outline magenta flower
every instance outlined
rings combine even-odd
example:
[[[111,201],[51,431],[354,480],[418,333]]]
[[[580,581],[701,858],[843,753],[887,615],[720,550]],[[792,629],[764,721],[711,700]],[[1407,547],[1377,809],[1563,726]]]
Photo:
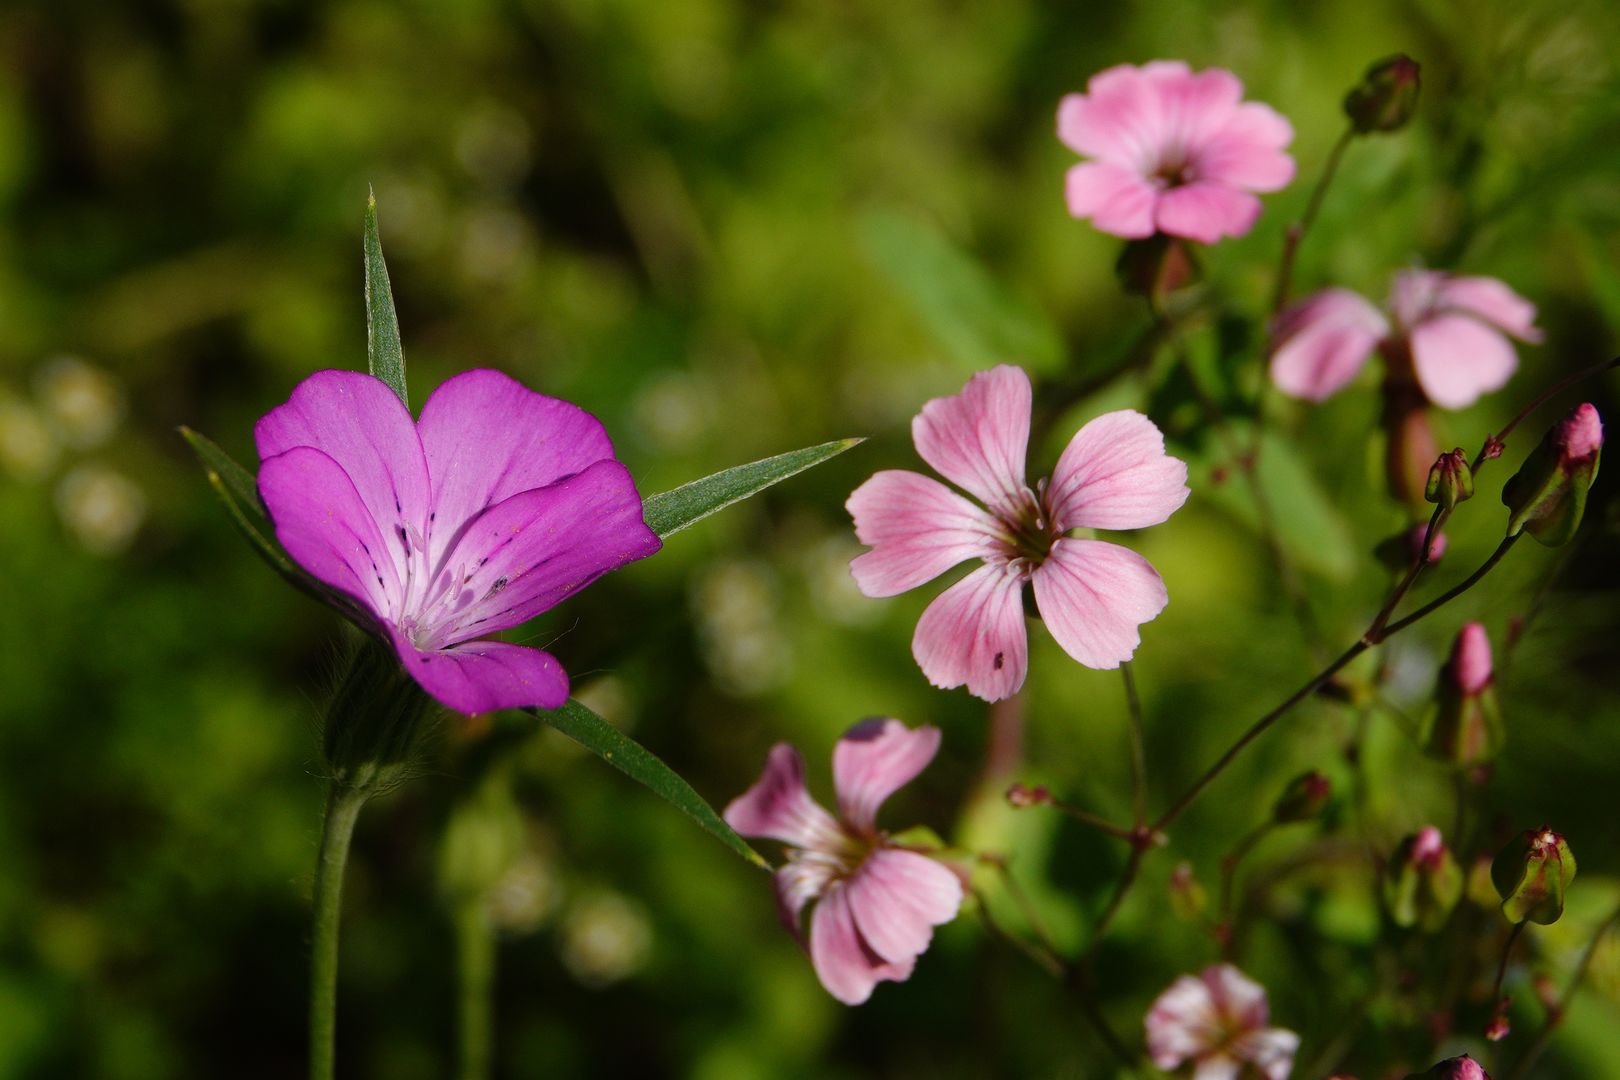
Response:
[[[1382,353],[1393,374],[1415,380],[1428,400],[1449,410],[1467,407],[1481,395],[1503,387],[1517,367],[1517,355],[1508,335],[1533,344],[1542,338],[1535,325],[1536,307],[1497,279],[1453,275],[1441,271],[1407,270],[1396,275],[1386,314],[1352,290],[1334,287],[1317,293],[1284,312],[1274,330],[1270,368],[1272,380],[1286,395],[1320,402],[1353,380],[1374,350]]]
[[[1199,977],[1182,976],[1154,1001],[1145,1019],[1146,1044],[1151,1058],[1160,1069],[1171,1070],[1186,1062],[1194,1063],[1194,1080],[1236,1080],[1250,1066],[1267,1080],[1284,1080],[1290,1072],[1300,1039],[1294,1032],[1268,1026],[1269,1010],[1265,990],[1229,963],[1210,966]]]
[[[409,675],[443,705],[465,714],[522,706],[557,707],[568,698],[568,676],[548,652],[483,637],[528,620],[574,594],[605,573],[658,551],[661,541],[643,522],[641,497],[598,420],[572,404],[536,393],[495,371],[474,369],[448,380],[427,400],[418,423],[386,384],[367,374],[329,369],[311,375],[256,425],[259,492],[287,554],[314,577],[357,600],[376,622],[368,628],[392,644]]]
[[[1138,626],[1156,617],[1169,600],[1161,577],[1145,559],[1122,546],[1073,535],[1079,529],[1138,529],[1164,522],[1188,497],[1186,464],[1165,454],[1163,436],[1149,419],[1128,409],[1099,416],[1082,427],[1064,450],[1050,479],[1032,491],[1024,480],[1033,391],[1021,368],[1005,365],[974,375],[960,394],[928,402],[913,422],[913,442],[924,461],[985,504],[983,509],[932,478],[909,471],[879,471],[846,501],[859,540],[873,548],[851,561],[851,573],[866,596],[887,597],[918,587],[966,559],[984,563],[945,591],[926,608],[913,635],[913,655],[930,682],[943,689],[962,686],[986,701],[1005,699],[1021,688],[1027,670],[1027,642],[1021,586],[1031,582],[1041,616],[1063,650],[1085,666],[1107,670],[1130,658],[1140,641]]]
[[[1103,233],[1139,240],[1159,232],[1211,245],[1224,236],[1240,236],[1250,231],[1262,207],[1254,192],[1276,192],[1294,177],[1294,162],[1285,150],[1294,136],[1290,123],[1267,105],[1241,101],[1244,87],[1234,74],[1217,68],[1194,73],[1181,61],[1155,61],[1142,66],[1120,65],[1093,75],[1085,93],[1064,96],[1057,117],[1057,135],[1071,150],[1092,160],[1071,167],[1065,180],[1068,209],[1075,218],[1088,218]]]
[[[802,941],[801,915],[806,905],[816,901],[809,928],[809,952],[819,980],[836,999],[851,1005],[863,1003],[880,980],[905,981],[932,939],[932,928],[956,917],[964,892],[957,874],[924,854],[893,844],[874,822],[879,807],[891,794],[917,776],[935,756],[942,736],[933,726],[910,729],[895,719],[872,719],[856,725],[839,740],[832,757],[839,817],[830,814],[810,797],[804,782],[804,760],[794,747],[782,742],[771,749],[761,780],[725,808],[724,820],[741,835],[774,839],[788,845],[788,861],[775,874],[774,881],[783,922]]]

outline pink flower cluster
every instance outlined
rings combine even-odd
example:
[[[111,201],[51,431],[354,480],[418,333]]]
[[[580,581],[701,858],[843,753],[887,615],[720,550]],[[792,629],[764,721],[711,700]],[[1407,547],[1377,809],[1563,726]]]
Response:
[[[1154,1001],[1144,1021],[1148,1053],[1156,1067],[1168,1070],[1189,1062],[1195,1065],[1195,1080],[1236,1080],[1250,1071],[1269,1080],[1287,1080],[1300,1040],[1295,1032],[1269,1026],[1269,1008],[1265,990],[1229,963],[1209,967],[1198,976],[1182,976]]]

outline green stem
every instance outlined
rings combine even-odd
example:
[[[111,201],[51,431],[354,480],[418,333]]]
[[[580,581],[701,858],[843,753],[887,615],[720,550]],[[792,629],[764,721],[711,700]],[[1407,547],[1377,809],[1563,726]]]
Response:
[[[335,1073],[336,990],[343,876],[356,820],[368,796],[365,792],[334,782],[328,794],[314,882],[310,995],[309,1051],[311,1080],[332,1080]]]
[[[1344,153],[1356,134],[1354,127],[1346,129],[1332,148],[1301,220],[1288,228],[1280,263],[1272,307],[1273,315],[1281,311],[1289,299],[1297,251],[1318,213]]]
[[[1142,708],[1134,677],[1131,661],[1123,661],[1120,666],[1123,678],[1128,710],[1131,750],[1131,766],[1133,801],[1133,823],[1139,829],[1147,822],[1147,785]]]
[[[458,1047],[460,1080],[487,1080],[491,1073],[493,1037],[493,993],[496,945],[494,932],[485,905],[478,899],[458,901],[454,914],[457,954],[458,998]]]

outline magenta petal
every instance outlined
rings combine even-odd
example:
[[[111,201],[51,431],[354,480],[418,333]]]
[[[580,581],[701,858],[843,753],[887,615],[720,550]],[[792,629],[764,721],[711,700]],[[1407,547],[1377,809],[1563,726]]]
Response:
[[[318,449],[302,445],[264,460],[258,475],[259,492],[274,525],[277,539],[296,563],[319,580],[358,599],[380,618],[391,619],[399,611],[402,595],[394,561],[387,555],[387,543],[350,479],[338,463]]]
[[[532,707],[549,709],[561,706],[568,699],[569,679],[554,657],[538,649],[491,640],[471,641],[445,649],[419,650],[396,632],[393,641],[408,673],[437,701],[454,711],[469,715],[502,709]]]
[[[844,886],[834,886],[818,903],[811,917],[810,952],[816,973],[823,986],[834,997],[849,1006],[866,1002],[877,982],[886,980],[902,981],[911,975],[913,961],[890,963],[875,954],[859,935]]]
[[[937,753],[941,738],[939,729],[927,726],[911,729],[896,719],[883,718],[864,721],[854,726],[836,744],[833,754],[833,772],[840,816],[856,830],[867,831],[874,829],[876,812],[888,797],[919,774]]]
[[[1003,700],[1017,691],[1023,683],[1027,668],[1027,634],[1024,623],[1021,578],[1003,566],[986,565],[969,574],[935,599],[920,617],[913,639],[913,654],[924,674],[934,686],[947,689],[965,685],[971,694],[987,701]]]
[[[938,472],[994,509],[1017,508],[1025,492],[1024,471],[1031,415],[1031,386],[1026,372],[1013,365],[1001,365],[973,376],[961,393],[928,401],[912,423],[913,439],[920,456]]]
[[[1502,333],[1470,316],[1453,314],[1433,316],[1419,323],[1410,333],[1411,351],[1419,382],[1428,398],[1441,407],[1455,409],[1470,406],[1481,394],[1498,389],[1505,385],[1517,367],[1517,355],[1511,343]]]
[[[427,400],[417,426],[433,487],[433,511],[436,517],[429,544],[430,564],[437,565],[442,554],[453,546],[463,528],[487,508],[521,492],[544,487],[615,455],[605,428],[593,415],[571,403],[535,392],[497,371],[484,369],[466,371],[444,382]]]
[[[1320,402],[1340,389],[1356,376],[1389,329],[1386,319],[1370,302],[1349,289],[1331,288],[1317,293],[1283,313],[1276,326],[1269,375],[1281,391],[1293,397]]]
[[[988,513],[934,479],[910,471],[888,470],[875,474],[851,495],[845,504],[854,519],[857,538],[873,549],[853,559],[850,570],[862,592],[871,597],[891,596],[921,585],[961,562],[991,553],[996,522]]]
[[[1195,182],[1167,190],[1160,195],[1155,210],[1156,223],[1160,232],[1211,245],[1224,236],[1241,236],[1251,229],[1260,212],[1261,205],[1257,197],[1244,191],[1211,182]]]
[[[957,915],[963,896],[961,881],[950,869],[922,854],[900,849],[882,848],[870,855],[846,886],[847,898],[859,934],[875,954],[892,963],[910,962],[926,950],[932,938],[933,926],[949,921]]]
[[[471,524],[442,562],[432,585],[437,599],[418,618],[434,645],[444,645],[519,624],[552,607],[608,572],[658,551],[662,542],[643,522],[641,501],[627,468],[615,460],[601,460],[576,475],[544,488],[520,492],[486,511]]]
[[[1126,166],[1111,162],[1090,162],[1073,166],[1068,170],[1065,180],[1065,198],[1071,216],[1082,219],[1089,218],[1098,230],[1127,239],[1141,239],[1152,235],[1155,230],[1154,214],[1159,194],[1140,173]]]
[[[311,374],[294,389],[287,403],[270,411],[256,424],[255,437],[261,461],[301,446],[313,447],[331,457],[346,474],[387,542],[387,556],[395,563],[401,582],[427,531],[430,491],[425,459],[411,416],[399,398],[381,380],[359,372],[327,370]]]
[[[1059,539],[1045,563],[1033,575],[1036,604],[1053,637],[1069,655],[1087,667],[1110,670],[1131,657],[1140,642],[1139,625],[1153,619],[1169,602],[1162,578],[1143,557],[1123,547],[1095,540]]]
[[[1138,529],[1161,523],[1182,506],[1189,494],[1186,463],[1165,453],[1163,434],[1148,418],[1130,409],[1100,415],[1083,426],[1072,438],[1055,467],[1047,498],[1055,528]]]
[[[805,849],[838,849],[843,845],[845,834],[833,817],[811,798],[804,782],[804,761],[795,747],[780,742],[770,750],[764,772],[755,784],[728,804],[722,815],[728,825],[742,836],[767,838]]]
[[[1534,343],[1542,340],[1542,333],[1535,325],[1536,305],[1497,279],[1477,276],[1447,277],[1437,290],[1436,301],[1437,307],[1471,314],[1524,341]]]

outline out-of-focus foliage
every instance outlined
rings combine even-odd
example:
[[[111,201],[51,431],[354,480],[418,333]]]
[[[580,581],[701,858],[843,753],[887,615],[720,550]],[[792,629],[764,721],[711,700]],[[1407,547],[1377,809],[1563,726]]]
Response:
[[[196,472],[176,425],[192,424],[250,463],[252,422],[313,368],[366,364],[359,232],[368,183],[376,190],[416,404],[449,373],[489,364],[600,414],[646,492],[795,447],[866,433],[866,445],[688,531],[527,630],[565,660],[586,703],[663,757],[716,806],[751,783],[771,743],[790,738],[817,764],[846,725],[875,712],[944,728],[941,758],[887,813],[1008,856],[1062,945],[1077,947],[1119,870],[1120,847],[1048,812],[1006,809],[998,794],[1015,775],[1124,818],[1129,774],[1118,675],[1079,668],[1037,631],[1018,757],[990,744],[983,705],[927,687],[907,648],[925,594],[871,602],[853,590],[845,496],[874,469],[910,465],[909,416],[989,360],[1012,359],[1086,394],[1043,426],[1035,476],[1082,419],[1107,408],[1146,407],[1195,469],[1187,509],[1133,542],[1164,574],[1172,599],[1138,654],[1157,806],[1314,668],[1244,499],[1188,391],[1157,364],[1116,377],[1148,320],[1113,282],[1116,244],[1065,215],[1055,102],[1101,67],[1167,55],[1230,68],[1295,122],[1301,181],[1274,197],[1254,233],[1205,254],[1210,287],[1235,317],[1195,329],[1189,347],[1226,404],[1249,401],[1280,238],[1343,124],[1338,102],[1372,59],[1400,50],[1423,62],[1424,97],[1409,129],[1354,144],[1300,261],[1299,288],[1337,282],[1376,296],[1407,262],[1494,274],[1539,303],[1547,334],[1505,392],[1439,422],[1441,444],[1473,447],[1544,383],[1614,352],[1620,313],[1620,10],[1600,1],[1381,0],[1371,3],[729,3],[718,0],[335,1],[15,0],[0,9],[0,655],[0,1076],[287,1077],[302,1060],[305,919],[321,795],[313,722],[340,628],[250,554]],[[1505,639],[1510,619],[1540,605],[1530,632],[1498,670],[1508,742],[1480,809],[1485,834],[1554,823],[1582,860],[1563,920],[1520,941],[1515,1040],[1540,1022],[1528,972],[1566,973],[1614,900],[1620,853],[1611,779],[1620,759],[1613,498],[1600,478],[1575,547],[1516,551],[1489,584],[1391,645],[1383,697],[1360,710],[1314,701],[1283,722],[1173,829],[1097,959],[1105,1010],[1126,1033],[1169,980],[1214,958],[1207,934],[1170,916],[1169,874],[1185,858],[1205,883],[1296,773],[1318,767],[1345,793],[1325,825],[1277,830],[1248,856],[1240,963],[1271,989],[1273,1020],[1304,1035],[1299,1074],[1402,1075],[1471,1042],[1431,1038],[1408,977],[1457,958],[1456,938],[1382,933],[1375,875],[1339,825],[1366,825],[1382,853],[1426,822],[1450,826],[1451,782],[1412,739],[1448,639],[1466,616]],[[912,979],[849,1011],[826,996],[776,919],[765,879],[659,801],[552,732],[526,739],[513,770],[523,847],[491,904],[500,932],[497,1028],[500,1074],[693,1077],[1110,1075],[1073,998],[965,917],[944,930]],[[453,941],[434,862],[477,725],[446,726],[436,766],[362,817],[349,882],[340,1005],[342,1071],[407,1080],[450,1072]],[[1358,634],[1389,584],[1369,552],[1405,522],[1381,496],[1371,375],[1318,409],[1279,408],[1264,475],[1330,641]],[[1620,1077],[1620,945],[1611,937],[1538,1076]],[[1454,581],[1495,547],[1504,524],[1495,490],[1564,399],[1528,425],[1454,520],[1439,578]],[[1493,956],[1466,956],[1462,1018],[1483,1017]],[[1357,731],[1368,784],[1357,786],[1342,749]],[[1466,898],[1457,917],[1484,928],[1495,910]],[[1535,600],[1547,573],[1568,557],[1560,587]]]

